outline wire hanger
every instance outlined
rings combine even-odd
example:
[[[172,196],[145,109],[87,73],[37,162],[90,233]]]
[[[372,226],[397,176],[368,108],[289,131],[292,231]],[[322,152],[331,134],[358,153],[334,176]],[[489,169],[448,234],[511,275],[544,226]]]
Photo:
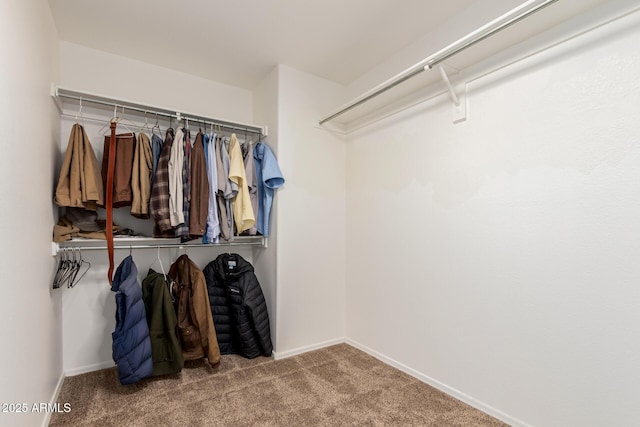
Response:
[[[161,271],[165,279],[165,281],[167,280],[167,276],[160,256],[160,248],[158,245],[157,252],[157,256],[156,258],[150,266],[149,268],[151,269],[155,264],[157,262],[159,263]]]
[[[159,125],[159,121],[158,114],[156,111],[156,120],[155,124],[152,128],[151,133],[153,134],[157,128],[158,133],[157,131],[158,136],[162,137],[161,130]]]
[[[61,281],[63,269],[65,262],[66,250],[64,247],[61,252],[60,250],[57,255],[58,261],[58,266],[56,272],[54,276],[52,287],[55,289],[59,288],[61,284]]]
[[[81,123],[78,122],[78,118],[79,116],[82,122],[81,125],[84,127],[84,118],[82,110],[83,110],[82,97],[80,97],[79,102],[79,110],[75,117],[77,125]]]
[[[124,127],[128,132],[133,133],[135,133],[127,126],[127,122],[131,127],[136,127],[129,119],[125,118],[125,106],[123,105],[121,106],[122,110],[122,116],[118,118],[116,122]]]
[[[147,112],[145,109],[144,116],[144,120],[145,118],[144,124],[140,127],[139,132],[141,133],[146,129],[148,133],[152,133],[151,129],[149,128],[148,121]]]
[[[113,115],[102,127],[98,132],[99,133],[106,136],[106,132],[110,129],[110,125],[113,121],[117,123],[117,109],[118,105],[114,103],[114,110]]]
[[[91,262],[84,260],[82,256],[82,252],[80,248],[76,248],[79,256],[79,259],[77,263],[77,268],[74,274],[73,279],[69,283],[67,287],[72,288],[79,283],[81,279],[85,276],[91,267]],[[83,265],[86,265],[86,268],[82,274],[76,279],[78,272],[81,271]]]
[[[59,287],[67,283],[73,271],[74,266],[70,256],[70,249],[65,248],[63,253],[64,255],[64,260],[62,266],[61,274],[59,278],[58,287]]]
[[[125,118],[125,106],[123,105],[114,104],[114,111],[113,116],[108,123],[105,124],[98,132],[106,136],[109,131],[110,133],[110,124],[115,123],[124,127],[126,131],[133,134],[134,132],[129,126],[133,128],[138,127],[129,120]],[[118,107],[121,107],[122,113],[119,118],[117,114]]]

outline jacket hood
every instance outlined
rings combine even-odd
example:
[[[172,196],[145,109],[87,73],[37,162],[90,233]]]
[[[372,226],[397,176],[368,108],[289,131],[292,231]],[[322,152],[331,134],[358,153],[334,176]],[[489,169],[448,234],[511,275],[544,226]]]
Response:
[[[238,254],[220,254],[213,262],[215,266],[214,274],[223,280],[232,280],[241,276],[254,270],[252,265]]]

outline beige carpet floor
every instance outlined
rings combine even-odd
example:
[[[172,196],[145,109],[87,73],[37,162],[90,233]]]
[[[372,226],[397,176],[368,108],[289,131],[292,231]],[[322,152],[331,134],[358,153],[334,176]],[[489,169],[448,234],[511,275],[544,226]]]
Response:
[[[346,344],[341,344],[278,361],[262,357],[251,360],[232,355],[223,357],[219,369],[213,370],[200,361],[188,363],[180,374],[146,379],[131,386],[120,386],[115,367],[65,379],[58,401],[61,405],[69,402],[72,412],[53,414],[49,426],[191,426],[475,426],[505,426],[505,424]]]

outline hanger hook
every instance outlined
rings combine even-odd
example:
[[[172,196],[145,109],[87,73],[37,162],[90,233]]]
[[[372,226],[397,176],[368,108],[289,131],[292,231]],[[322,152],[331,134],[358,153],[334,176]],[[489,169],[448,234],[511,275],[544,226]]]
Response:
[[[75,117],[76,123],[78,123],[78,119],[79,117],[83,119],[83,118],[82,111],[83,106],[82,103],[82,96],[80,96],[79,101],[79,108],[78,112]],[[84,124],[84,120],[83,120],[83,124]]]

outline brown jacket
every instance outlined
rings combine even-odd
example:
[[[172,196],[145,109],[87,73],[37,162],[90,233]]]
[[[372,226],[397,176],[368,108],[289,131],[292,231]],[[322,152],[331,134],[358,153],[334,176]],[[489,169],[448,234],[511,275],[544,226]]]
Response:
[[[117,208],[123,207],[132,205],[132,195],[131,182],[136,141],[134,133],[116,134],[116,144],[115,165],[113,185],[113,192],[112,207]],[[108,170],[110,135],[105,135],[101,173],[104,185],[106,187],[107,174]],[[104,208],[104,203],[99,205]]]
[[[103,205],[103,185],[96,157],[88,137],[83,127],[76,123],[72,128],[65,157],[61,168],[60,175],[55,195],[55,202],[60,206],[80,207],[91,210],[96,210],[97,205]]]
[[[189,234],[192,236],[202,236],[205,232],[208,213],[209,193],[209,186],[203,140],[203,134],[198,131],[191,153],[191,175],[190,179],[191,185],[191,194],[189,220]]]
[[[212,367],[217,367],[220,362],[220,353],[211,311],[205,278],[202,271],[189,259],[187,255],[183,255],[174,262],[169,271],[168,275],[173,281],[172,287],[176,296],[175,303],[178,320],[178,337],[180,341],[184,360],[193,360],[206,357]]]

